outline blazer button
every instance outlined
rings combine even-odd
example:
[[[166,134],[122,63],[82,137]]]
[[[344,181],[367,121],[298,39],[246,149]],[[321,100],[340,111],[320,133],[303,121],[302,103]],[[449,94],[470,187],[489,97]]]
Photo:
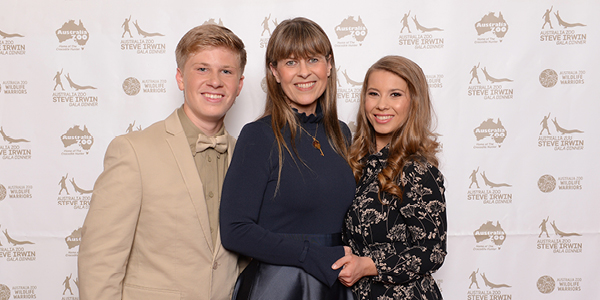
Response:
[[[213,268],[215,271],[218,267],[218,263],[216,262],[214,262],[213,267]]]

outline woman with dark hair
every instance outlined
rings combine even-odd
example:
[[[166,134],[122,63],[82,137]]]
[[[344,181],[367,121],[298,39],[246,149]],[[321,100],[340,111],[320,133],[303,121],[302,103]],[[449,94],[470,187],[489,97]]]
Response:
[[[340,281],[347,286],[352,286],[355,296],[359,299],[443,299],[441,294],[431,274],[442,266],[446,253],[447,230],[443,174],[437,169],[438,163],[436,156],[438,144],[431,128],[433,110],[429,95],[426,79],[420,67],[410,60],[400,56],[385,56],[368,69],[362,88],[360,106],[357,118],[357,129],[351,149],[349,159],[358,185],[355,197],[345,219],[344,241],[352,248],[353,255],[343,257],[334,264],[334,268],[344,267],[339,276]]]
[[[253,259],[238,279],[232,299],[352,299],[352,293],[337,280],[340,271],[332,269],[332,264],[347,253],[340,237],[345,214],[352,201],[356,185],[346,157],[351,134],[346,124],[338,120],[336,108],[336,78],[334,57],[330,41],[320,26],[304,17],[284,21],[274,30],[266,49],[266,77],[268,90],[264,115],[259,119],[244,126],[239,136],[234,154],[224,183],[220,217],[222,245],[228,249]]]

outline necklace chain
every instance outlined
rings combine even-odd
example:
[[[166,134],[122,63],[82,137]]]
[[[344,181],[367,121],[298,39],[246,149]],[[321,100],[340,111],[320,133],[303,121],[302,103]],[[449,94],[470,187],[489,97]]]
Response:
[[[318,122],[317,125],[314,136],[312,135],[305,129],[300,125],[300,128],[305,132],[313,139],[312,146],[316,149],[320,151],[321,156],[324,156],[324,154],[321,148],[320,142],[316,139],[316,135],[318,130],[318,124],[319,126]]]

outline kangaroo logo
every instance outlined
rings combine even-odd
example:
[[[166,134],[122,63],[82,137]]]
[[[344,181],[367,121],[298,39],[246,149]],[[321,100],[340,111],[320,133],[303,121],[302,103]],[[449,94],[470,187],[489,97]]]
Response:
[[[214,18],[210,18],[209,20],[205,21],[202,25],[210,24],[223,26],[223,23],[221,19],[219,17],[219,21],[218,24]]]
[[[558,9],[554,14],[556,17],[558,21],[559,25],[563,26],[565,28],[576,27],[578,27],[587,26],[581,23],[568,23],[562,20],[559,14],[559,13]]]
[[[163,34],[159,33],[149,33],[141,29],[138,24],[137,20],[133,22],[133,23],[137,30],[138,34],[144,37],[144,38],[148,37],[157,36],[164,36]]]
[[[509,288],[512,287],[506,284],[496,284],[489,281],[486,276],[485,273],[482,273],[481,276],[484,281],[485,285],[491,288],[491,289],[498,288]]]
[[[13,34],[6,33],[2,31],[0,31],[0,37],[1,35],[3,39],[7,38],[18,37],[24,37],[24,36],[17,33]]]
[[[90,194],[94,191],[92,190],[86,190],[81,188],[76,185],[74,178],[71,178],[70,181],[72,184],[76,192],[77,192],[81,195],[82,194]]]
[[[488,81],[493,83],[502,82],[512,82],[513,80],[506,78],[500,78],[498,79],[493,77],[489,75],[486,69],[486,67],[484,67],[481,69],[485,76]]]
[[[8,143],[10,144],[15,143],[30,142],[29,140],[23,139],[19,139],[11,138],[10,136],[6,135],[1,126],[0,127],[0,133],[2,136],[4,141],[10,142]]]
[[[83,86],[76,84],[71,80],[70,75],[68,72],[66,76],[65,74],[65,77],[69,83],[70,87],[75,89],[76,91],[83,90],[92,89],[96,89],[95,87],[91,86]]]
[[[19,241],[12,238],[11,238],[6,229],[2,231],[6,237],[8,242],[12,244],[13,244],[13,246],[28,244],[34,244],[33,242],[27,241]]]
[[[347,83],[354,87],[361,86],[362,86],[363,82],[360,82],[352,80],[347,74],[347,71],[345,70],[341,72],[343,74],[345,78]]]
[[[412,18],[418,30],[419,30],[422,32],[428,32],[439,31],[443,31],[443,29],[438,28],[434,27],[430,28],[422,26],[417,20],[417,17],[415,16]]]
[[[552,221],[550,224],[554,230],[555,234],[560,236],[561,238],[567,236],[581,236],[581,234],[577,233],[566,233],[558,229],[556,225],[555,226],[555,221]]]
[[[551,121],[553,122],[555,126],[557,131],[564,135],[564,134],[571,133],[583,133],[583,131],[575,129],[570,129],[572,130],[562,128],[557,122],[556,117]]]

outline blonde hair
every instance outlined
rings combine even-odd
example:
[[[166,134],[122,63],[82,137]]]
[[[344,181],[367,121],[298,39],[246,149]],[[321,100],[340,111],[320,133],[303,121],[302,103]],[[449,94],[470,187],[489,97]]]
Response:
[[[376,152],[375,130],[368,120],[365,108],[365,98],[370,76],[374,71],[381,70],[389,72],[403,79],[407,83],[410,99],[410,103],[408,115],[406,122],[400,125],[392,134],[392,138],[389,147],[389,154],[386,166],[378,176],[380,191],[390,193],[402,199],[402,188],[398,184],[398,178],[407,162],[412,160],[418,163],[426,161],[437,167],[438,161],[436,156],[439,143],[431,128],[434,116],[428,85],[423,71],[416,63],[402,56],[385,56],[372,65],[366,73],[361,92],[359,111],[357,117],[357,130],[350,150],[349,161],[354,173],[355,179],[359,181],[365,166],[365,157]]]
[[[198,52],[210,47],[224,47],[239,55],[241,73],[243,74],[247,60],[245,47],[243,41],[229,29],[220,25],[208,24],[199,26],[195,27],[188,31],[180,40],[175,50],[177,66],[181,70],[183,70],[185,63],[190,55]]]

